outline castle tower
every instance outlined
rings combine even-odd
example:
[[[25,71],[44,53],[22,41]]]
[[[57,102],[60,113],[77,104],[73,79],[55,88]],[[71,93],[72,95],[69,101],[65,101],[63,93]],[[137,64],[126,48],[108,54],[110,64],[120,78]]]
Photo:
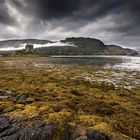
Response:
[[[34,46],[30,44],[27,44],[25,47],[26,52],[33,52]]]

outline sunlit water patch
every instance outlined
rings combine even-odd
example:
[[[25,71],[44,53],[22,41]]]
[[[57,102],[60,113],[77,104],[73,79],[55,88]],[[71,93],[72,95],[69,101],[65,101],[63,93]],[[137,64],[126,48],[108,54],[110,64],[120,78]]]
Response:
[[[97,66],[103,66],[105,68],[111,68],[120,69],[135,70],[140,71],[140,57],[126,56],[115,56],[99,55],[88,55],[84,56],[51,56],[54,57],[61,58],[61,61],[57,61],[57,63],[68,64],[76,64],[86,66],[86,65]]]
[[[123,63],[119,64],[113,66],[113,68],[125,69],[132,70],[136,70],[140,71],[140,57],[122,57],[123,61]]]

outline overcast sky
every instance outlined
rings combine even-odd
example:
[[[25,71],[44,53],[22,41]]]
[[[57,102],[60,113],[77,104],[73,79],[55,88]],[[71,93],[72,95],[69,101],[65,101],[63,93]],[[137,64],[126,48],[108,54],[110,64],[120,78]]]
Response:
[[[97,38],[103,41],[107,44],[115,44],[120,45],[124,47],[136,48],[140,48],[140,0],[0,0],[0,40],[6,39],[27,38],[34,38],[54,40],[58,40],[63,39],[66,37],[76,36],[89,37]]]

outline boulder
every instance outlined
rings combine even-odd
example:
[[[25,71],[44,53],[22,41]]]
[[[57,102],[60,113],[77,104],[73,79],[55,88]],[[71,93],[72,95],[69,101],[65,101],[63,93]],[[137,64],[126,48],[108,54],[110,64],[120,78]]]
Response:
[[[1,115],[0,118],[0,140],[52,140],[53,135],[54,131],[54,126],[52,125],[48,125],[40,121],[26,122],[19,120],[12,120],[5,116]]]
[[[87,135],[89,139],[100,140],[111,140],[107,135],[101,132],[94,130],[96,131],[92,130],[88,132]]]

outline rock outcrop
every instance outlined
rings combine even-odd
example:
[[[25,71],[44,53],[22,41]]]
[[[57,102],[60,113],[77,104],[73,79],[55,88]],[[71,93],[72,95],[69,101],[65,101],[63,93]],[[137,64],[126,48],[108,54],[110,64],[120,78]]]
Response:
[[[16,119],[13,119],[13,120],[6,116],[1,115],[0,118],[0,140],[51,140],[53,136],[54,130],[54,126],[50,125],[46,125],[45,123],[38,121],[37,120],[32,122],[26,121],[27,122]]]

